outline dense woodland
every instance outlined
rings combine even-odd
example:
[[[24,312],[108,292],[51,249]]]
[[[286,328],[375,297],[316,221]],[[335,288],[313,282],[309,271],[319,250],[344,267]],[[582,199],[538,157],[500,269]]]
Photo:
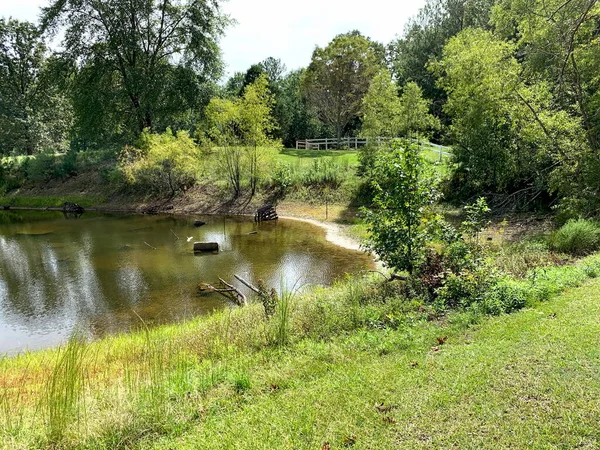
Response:
[[[39,24],[3,19],[0,23],[0,152],[2,159],[0,184],[6,193],[28,182],[38,183],[53,177],[67,178],[81,171],[79,160],[110,160],[117,169],[106,181],[131,183],[144,178],[158,193],[173,196],[193,185],[199,177],[197,166],[207,159],[217,159],[234,195],[248,188],[253,194],[269,175],[284,169],[267,165],[270,150],[294,146],[297,139],[352,136],[422,137],[452,146],[454,156],[445,187],[447,200],[466,201],[482,194],[497,208],[556,208],[566,217],[596,214],[600,197],[600,93],[597,72],[600,62],[600,7],[595,0],[430,0],[391,43],[374,42],[356,30],[336,37],[324,48],[316,48],[306,68],[289,71],[275,55],[223,81],[224,68],[218,44],[232,19],[223,14],[217,1],[87,0],[55,0],[42,10]],[[369,174],[380,149],[364,149],[360,173]]]

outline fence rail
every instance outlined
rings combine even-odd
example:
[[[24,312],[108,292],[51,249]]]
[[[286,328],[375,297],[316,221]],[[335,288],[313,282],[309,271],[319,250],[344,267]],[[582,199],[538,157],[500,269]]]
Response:
[[[346,137],[339,140],[335,138],[309,139],[296,141],[296,149],[301,150],[318,150],[341,149],[357,149],[365,146],[371,143],[376,143],[380,145],[385,142],[392,140],[392,138],[386,137],[362,138],[354,137]],[[428,142],[416,141],[438,152],[441,160],[443,156],[451,156],[450,147],[448,147]]]

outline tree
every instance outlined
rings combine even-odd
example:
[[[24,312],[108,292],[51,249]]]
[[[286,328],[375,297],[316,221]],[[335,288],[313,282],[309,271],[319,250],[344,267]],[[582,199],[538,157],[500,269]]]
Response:
[[[418,137],[430,130],[438,129],[440,125],[439,120],[429,113],[431,102],[423,98],[422,91],[420,87],[414,82],[408,82],[404,87],[399,102],[399,124],[398,126],[400,135],[408,137]]]
[[[222,69],[217,42],[229,20],[220,12],[218,1],[206,0],[187,1],[179,0],[55,0],[47,7],[43,8],[42,21],[44,30],[54,30],[61,26],[66,28],[63,43],[65,55],[77,62],[80,68],[85,68],[86,76],[98,86],[110,87],[110,97],[116,100],[115,107],[118,111],[118,122],[113,126],[117,129],[123,128],[134,137],[144,129],[166,128],[171,118],[195,107],[202,83],[217,79]],[[98,103],[106,100],[103,92],[99,92]],[[94,114],[90,109],[79,113]]]
[[[245,74],[241,72],[235,72],[227,81],[224,88],[224,93],[227,98],[234,98],[240,96],[243,91],[244,85],[244,80]]]
[[[240,127],[243,137],[243,141],[247,147],[247,152],[250,186],[252,195],[255,194],[261,174],[261,167],[266,155],[262,148],[270,146],[270,140],[269,135],[274,130],[275,126],[271,113],[273,107],[274,101],[269,89],[269,82],[267,77],[264,73],[252,84],[246,87],[244,94],[239,104]]]
[[[279,89],[274,110],[274,116],[278,126],[277,136],[283,140],[283,144],[287,147],[294,147],[297,140],[304,139],[308,139],[321,137],[324,132],[323,127],[314,111],[307,106],[306,102],[301,93],[301,82],[305,69],[301,69],[291,72],[284,76],[280,83]]]
[[[427,0],[426,4],[420,11],[417,17],[407,24],[402,37],[389,45],[392,72],[401,85],[411,81],[415,82],[422,88],[425,98],[433,101],[432,110],[437,117],[443,114],[442,108],[445,101],[444,91],[436,85],[436,75],[427,69],[429,62],[438,59],[442,56],[442,50],[449,39],[468,27],[477,28],[489,28],[489,17],[494,0]]]
[[[70,124],[70,106],[55,84],[52,78],[52,61],[48,59],[46,45],[37,27],[31,23],[1,19],[0,24],[0,154],[17,153],[34,154],[42,149],[53,150],[65,150],[65,143]]]
[[[559,159],[568,158],[573,148],[578,146],[581,141],[577,135],[578,121],[564,111],[554,108],[552,96],[546,83],[526,83],[522,76],[522,68],[514,56],[515,48],[514,44],[497,39],[487,30],[467,29],[451,39],[445,48],[443,58],[435,68],[441,76],[439,83],[448,93],[448,101],[444,108],[452,119],[451,134],[453,138],[454,159],[458,165],[453,175],[455,191],[470,196],[474,193],[488,192],[509,194],[517,192],[527,192],[536,197],[547,188],[548,174]]]
[[[497,3],[492,16],[492,22],[496,27],[498,35],[515,41],[524,76],[529,80],[543,81],[552,93],[555,105],[563,111],[566,116],[579,121],[578,127],[584,131],[585,143],[572,138],[570,146],[562,136],[563,149],[554,163],[556,168],[551,175],[551,188],[562,196],[561,210],[571,216],[597,214],[600,209],[600,129],[600,78],[597,73],[600,62],[600,53],[598,49],[598,18],[600,14],[600,4],[595,0],[554,0],[544,1],[502,0]],[[563,124],[567,130],[560,135],[573,138],[573,127]]]
[[[399,119],[400,111],[400,100],[398,94],[398,88],[396,84],[392,79],[389,71],[385,69],[379,72],[374,78],[363,100],[363,123],[361,135],[368,138],[381,137],[398,137],[400,134]]]
[[[404,137],[415,138],[431,129],[439,128],[439,120],[429,113],[430,102],[424,99],[420,88],[415,82],[409,82],[404,86],[402,96],[398,97],[398,86],[391,78],[389,70],[382,70],[374,79],[363,101],[363,122],[362,135],[368,137]]]
[[[326,48],[317,47],[313,53],[311,62],[303,77],[302,84],[302,89],[310,106],[314,107],[321,120],[334,129],[339,143],[345,127],[360,114],[363,98],[368,90],[371,81],[378,71],[378,58],[371,41],[356,33],[338,35]]]
[[[432,216],[430,208],[439,197],[436,187],[437,181],[435,173],[423,158],[418,145],[407,141],[395,141],[392,145],[391,151],[382,154],[375,167],[373,179],[374,196],[372,209],[364,209],[365,217],[369,232],[367,247],[376,253],[387,266],[398,271],[406,271],[411,275],[424,259],[426,244],[431,238],[427,220]]]
[[[261,64],[253,64],[245,73],[241,92],[240,90],[240,95],[242,95],[246,87],[250,85],[256,81],[259,77],[265,73],[263,68]]]
[[[272,114],[273,99],[268,88],[267,76],[263,74],[252,84],[247,86],[242,97],[238,99],[223,99],[215,98],[209,103],[206,113],[209,128],[207,134],[212,143],[217,146],[229,181],[235,196],[240,196],[242,189],[242,179],[247,175],[252,195],[254,195],[263,172],[268,153],[268,148],[276,146],[269,136],[275,126]]]

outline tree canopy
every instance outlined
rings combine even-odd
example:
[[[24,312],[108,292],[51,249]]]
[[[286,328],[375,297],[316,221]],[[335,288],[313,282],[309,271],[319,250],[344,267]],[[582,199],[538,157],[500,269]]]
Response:
[[[356,33],[350,33],[337,36],[326,48],[317,47],[313,53],[312,60],[305,73],[302,82],[302,89],[309,103],[317,112],[322,121],[333,128],[338,139],[342,137],[345,127],[361,112],[363,97],[367,93],[371,81],[379,69],[379,61],[376,50],[371,41]]]
[[[54,30],[64,26],[63,56],[75,62],[78,69],[79,83],[87,86],[86,98],[102,107],[109,101],[117,123],[111,124],[115,131],[135,135],[146,128],[153,130],[164,129],[180,115],[197,107],[201,98],[202,84],[219,78],[222,66],[218,41],[229,19],[221,13],[218,3],[210,0],[198,0],[191,2],[180,0],[134,0],[125,2],[118,0],[56,0],[43,10],[42,25],[44,30]],[[105,113],[106,108],[87,108],[79,111],[83,124],[103,122],[94,116]]]

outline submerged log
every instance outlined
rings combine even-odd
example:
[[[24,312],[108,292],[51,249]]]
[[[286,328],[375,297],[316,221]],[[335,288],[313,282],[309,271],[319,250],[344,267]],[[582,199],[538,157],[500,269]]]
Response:
[[[195,243],[194,244],[194,251],[195,253],[206,252],[218,252],[219,250],[219,244],[217,243],[211,242],[207,243],[197,242]]]

